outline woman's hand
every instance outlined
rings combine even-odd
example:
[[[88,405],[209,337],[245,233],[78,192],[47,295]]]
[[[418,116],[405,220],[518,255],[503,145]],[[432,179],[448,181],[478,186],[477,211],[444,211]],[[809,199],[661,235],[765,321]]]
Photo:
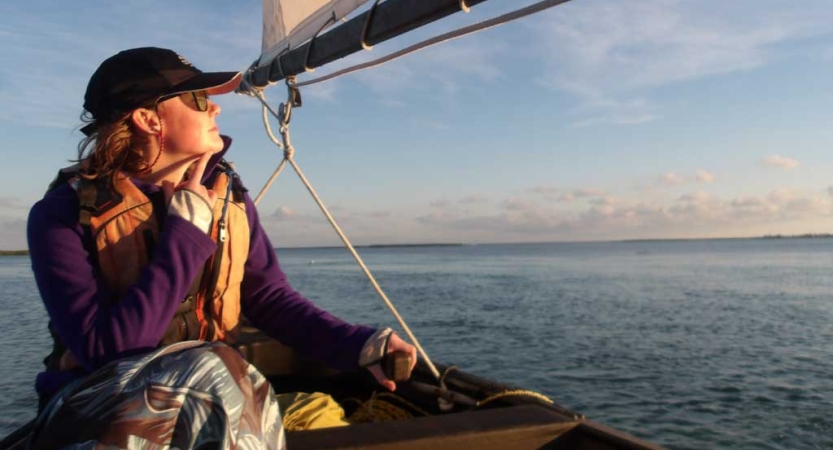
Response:
[[[396,352],[404,352],[409,354],[411,362],[408,372],[408,376],[410,377],[412,371],[416,364],[417,358],[417,352],[415,347],[404,341],[394,332],[390,335],[387,347],[387,355]],[[382,368],[381,364],[375,364],[367,368],[380,385],[391,391],[395,391],[396,387],[395,382],[387,378]]]
[[[174,192],[180,190],[185,189],[193,192],[198,195],[207,202],[210,208],[213,209],[217,196],[216,192],[205,187],[201,182],[208,162],[213,155],[213,152],[204,152],[194,164],[193,168],[185,172],[188,176],[186,181],[181,181],[177,184],[167,181],[162,181],[162,188],[165,198],[167,204],[169,204]]]

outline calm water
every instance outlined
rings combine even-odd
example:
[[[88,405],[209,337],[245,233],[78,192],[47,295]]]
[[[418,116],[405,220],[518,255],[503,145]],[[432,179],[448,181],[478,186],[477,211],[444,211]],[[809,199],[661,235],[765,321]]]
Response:
[[[576,244],[498,245],[455,247],[362,249],[362,255],[434,360],[455,364],[468,371],[538,391],[595,420],[673,448],[780,449],[833,449],[833,276],[833,240],[807,240],[720,240],[710,241]],[[0,258],[0,339],[3,369],[0,428],[3,436],[32,417],[36,402],[31,384],[50,345],[46,338],[45,313],[36,294],[27,257]],[[393,320],[345,250],[335,249],[279,250],[280,259],[294,286],[327,309],[351,321],[372,324],[391,324]]]

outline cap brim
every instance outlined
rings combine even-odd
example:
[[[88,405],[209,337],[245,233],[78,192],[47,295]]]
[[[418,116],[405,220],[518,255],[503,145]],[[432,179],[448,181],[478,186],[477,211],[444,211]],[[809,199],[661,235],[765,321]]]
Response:
[[[210,95],[219,95],[228,93],[234,91],[238,87],[242,80],[242,72],[212,72],[210,73],[202,73],[195,76],[176,86],[174,93],[181,93],[204,90]]]

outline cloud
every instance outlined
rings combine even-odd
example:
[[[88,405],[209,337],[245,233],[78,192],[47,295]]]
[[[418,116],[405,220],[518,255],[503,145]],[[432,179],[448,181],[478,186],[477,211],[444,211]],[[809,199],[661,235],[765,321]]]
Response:
[[[606,195],[605,191],[590,188],[588,189],[576,189],[571,192],[575,198],[581,198],[598,197]]]
[[[487,196],[476,194],[471,194],[461,199],[458,203],[465,205],[482,204],[490,202]]]
[[[280,206],[268,217],[273,220],[282,221],[289,221],[298,219],[300,217],[295,211],[290,208],[286,206]]]
[[[542,196],[548,200],[561,203],[571,203],[577,200],[598,199],[608,195],[605,191],[593,188],[583,188],[567,190],[562,188],[547,186],[539,186],[528,188],[526,192],[538,196]]]
[[[0,51],[0,102],[16,106],[0,112],[0,120],[13,123],[71,129],[80,123],[79,116],[82,110],[83,96],[89,77],[104,59],[125,48],[153,45],[171,48],[181,52],[203,70],[243,70],[255,56],[251,51],[258,48],[260,29],[250,25],[258,22],[259,11],[249,12],[244,9],[215,4],[199,7],[169,4],[161,0],[151,0],[140,3],[109,2],[99,3],[91,8],[74,8],[45,1],[34,0],[23,3],[4,5],[4,17],[15,17],[3,25],[4,45]],[[130,24],[143,33],[124,34],[123,24]],[[187,33],[180,32],[186,24],[201,24]],[[86,24],[95,21],[97,26],[78,29],[79,24]],[[22,70],[27,76],[20,76]]]
[[[537,203],[528,198],[518,197],[507,199],[490,213],[451,210],[435,211],[417,218],[416,222],[431,229],[495,236],[528,240],[620,239],[629,237],[655,237],[751,235],[757,233],[766,234],[754,230],[769,229],[789,223],[815,223],[833,218],[833,185],[828,195],[803,193],[788,189],[777,189],[764,196],[748,195],[726,198],[702,191],[690,192],[669,201],[652,200],[628,201],[608,196],[593,197],[592,201],[585,205],[578,204],[569,211],[550,212],[547,205]]]
[[[574,87],[574,93],[584,94],[583,104],[573,112],[579,115],[590,115],[591,117],[571,124],[576,128],[585,127],[601,123],[606,123],[616,125],[636,125],[651,122],[662,118],[657,105],[644,98],[633,98],[626,100],[618,100],[600,92],[592,92],[580,87]]]
[[[528,189],[527,192],[534,194],[547,195],[553,195],[561,192],[561,188],[550,186],[543,186],[539,185]]]
[[[696,181],[699,183],[712,183],[716,180],[716,176],[708,171],[702,170],[698,170],[696,173]]]
[[[0,219],[0,249],[5,250],[19,250],[28,248],[26,233],[26,220],[15,218],[13,219]]]
[[[28,209],[31,205],[24,203],[21,199],[12,197],[0,197],[0,208],[17,209]]]
[[[382,219],[391,217],[392,213],[389,211],[373,211],[365,214],[365,217],[371,219]]]
[[[770,155],[762,160],[762,164],[768,167],[778,168],[788,170],[794,169],[800,165],[798,161],[792,158],[778,155]]]
[[[388,106],[399,107],[406,105],[402,99],[403,93],[418,91],[425,92],[439,92],[443,95],[453,94],[470,86],[473,80],[489,83],[495,82],[503,77],[500,61],[501,56],[510,51],[508,44],[483,33],[476,39],[465,39],[452,41],[433,47],[428,51],[411,54],[390,63],[361,72],[361,76],[349,79],[365,86],[380,97],[381,103]],[[425,31],[417,31],[416,34],[381,44],[374,48],[372,52],[361,52],[350,57],[330,64],[321,71],[321,75],[342,69],[346,67],[370,61],[407,45],[419,36],[426,37]],[[436,123],[443,130],[443,124]]]
[[[501,204],[501,208],[510,211],[530,211],[536,209],[532,202],[516,198],[505,199]]]
[[[528,25],[542,49],[540,56],[547,64],[537,81],[545,87],[574,95],[579,101],[578,110],[586,117],[575,124],[580,127],[603,122],[626,124],[642,123],[662,118],[662,106],[654,103],[650,96],[650,89],[674,83],[764,67],[794,49],[783,44],[805,38],[827,34],[833,13],[826,0],[809,1],[798,8],[789,3],[769,2],[764,9],[752,0],[724,1],[643,0],[639,2],[581,2],[547,12],[530,21]]]
[[[667,172],[660,177],[659,182],[664,185],[669,186],[682,184],[686,181],[685,178],[673,172]]]
[[[438,209],[442,209],[447,208],[451,206],[451,202],[449,200],[445,199],[437,199],[430,202],[429,205],[432,208]]]
[[[682,174],[673,171],[667,172],[652,180],[643,185],[635,187],[640,190],[649,190],[666,187],[689,185],[695,183],[700,183],[705,184],[714,182],[717,179],[715,175],[704,170],[698,170],[693,174]]]
[[[308,98],[323,102],[336,102],[336,92],[339,86],[339,80],[334,80],[329,82],[314,84],[304,88],[303,95]]]
[[[703,203],[708,201],[713,197],[707,193],[702,191],[698,191],[698,192],[686,194],[683,195],[678,198],[678,202],[685,203]]]

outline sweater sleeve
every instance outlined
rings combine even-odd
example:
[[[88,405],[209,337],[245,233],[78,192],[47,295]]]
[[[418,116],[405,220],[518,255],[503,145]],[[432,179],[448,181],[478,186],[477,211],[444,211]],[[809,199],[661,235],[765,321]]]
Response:
[[[357,368],[362,347],[375,330],[365,326],[351,325],[322,310],[293,289],[279,266],[277,255],[260,223],[256,208],[247,194],[245,200],[250,232],[250,248],[241,290],[241,303],[243,314],[256,326],[270,336],[294,348],[304,355],[324,362],[337,369],[348,370]]]
[[[171,214],[165,221],[153,257],[141,273],[139,280],[129,288],[123,298],[114,300],[85,245],[85,230],[78,223],[78,199],[76,193],[68,186],[58,188],[32,207],[29,217],[27,231],[32,266],[38,288],[56,333],[85,369],[92,370],[112,360],[132,354],[151,350],[157,346],[182,299],[187,294],[191,281],[214,250],[215,245],[211,238],[186,219]]]

